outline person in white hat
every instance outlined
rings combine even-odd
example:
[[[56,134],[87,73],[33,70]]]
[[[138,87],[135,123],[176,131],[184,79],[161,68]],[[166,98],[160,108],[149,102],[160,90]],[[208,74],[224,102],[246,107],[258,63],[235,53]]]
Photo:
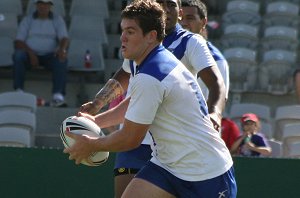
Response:
[[[42,66],[52,71],[53,75],[53,86],[52,90],[53,96],[51,104],[56,107],[66,106],[64,99],[66,83],[67,67],[67,54],[66,54],[69,41],[65,22],[61,16],[54,14],[51,10],[53,4],[52,0],[35,0],[36,10],[32,13],[26,16],[20,23],[15,41],[15,51],[13,58],[14,63],[13,66],[14,72],[13,76],[14,80],[14,90],[24,90],[25,71],[29,68],[35,68]]]

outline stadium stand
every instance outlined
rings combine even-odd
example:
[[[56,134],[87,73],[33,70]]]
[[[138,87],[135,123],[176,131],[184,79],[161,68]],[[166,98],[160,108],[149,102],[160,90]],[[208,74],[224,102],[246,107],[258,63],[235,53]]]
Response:
[[[7,109],[13,109],[22,110],[30,112],[35,113],[37,108],[37,102],[36,104],[37,99],[36,96],[30,93],[28,93],[20,91],[14,91],[12,92],[6,92],[0,93],[0,111]]]
[[[299,24],[299,1],[298,3],[294,2],[282,1],[275,1],[273,2],[269,2],[266,7],[265,15],[263,17],[263,25],[267,27],[269,26],[280,25],[288,26],[296,28],[298,28]]]
[[[18,109],[5,109],[7,110],[0,111],[0,129],[1,127],[0,140],[1,144],[11,144],[15,145],[18,144],[29,147],[34,145],[35,134],[36,124],[36,118],[35,113]],[[13,134],[10,136],[8,136],[10,131]]]
[[[73,15],[70,20],[71,20],[69,28],[69,34],[71,41],[72,39],[89,40],[95,42],[100,45],[103,44],[107,44],[108,40],[106,32],[106,26],[105,28],[104,18],[101,16],[91,16]]]
[[[290,51],[278,49],[266,51],[263,54],[263,61],[260,63],[259,68],[258,80],[259,84],[261,90],[265,90],[265,91],[274,95],[283,94],[287,94],[292,88],[292,74],[294,70],[294,66],[296,63],[296,55],[294,51]]]
[[[12,59],[12,55],[14,50],[13,43],[13,39],[10,37],[0,37],[0,41],[1,45],[0,46],[0,67],[10,67],[13,63]]]
[[[223,51],[223,53],[229,64],[230,70],[230,91],[237,93],[235,92],[241,93],[252,90],[255,88],[257,79],[256,81],[257,60],[256,62],[256,51],[249,49],[241,47],[235,47],[231,48],[228,48]]]
[[[300,123],[300,105],[289,105],[287,106],[281,106],[276,109],[275,118],[274,123],[275,121],[275,126],[276,130],[275,131],[274,138],[282,142],[283,132],[285,125],[293,123]]]
[[[223,35],[221,39],[221,43],[223,47],[223,48],[238,47],[243,47],[255,50],[257,50],[258,45],[259,41],[258,32],[258,27],[256,26],[246,24],[242,24],[238,23],[239,24],[232,24],[228,25],[225,27]]]
[[[72,38],[74,39],[71,39],[69,48],[68,57],[69,70],[74,71],[83,71],[87,72],[96,71],[103,71],[105,67],[102,46],[101,44],[92,40],[84,40],[78,39]],[[88,50],[90,51],[91,59],[91,66],[88,68],[85,67],[84,61],[84,57],[86,53],[87,49]]]
[[[114,73],[120,68],[123,62],[123,60],[122,59],[118,59],[115,58],[111,59],[105,59],[105,81],[109,80]]]
[[[0,37],[6,37],[15,38],[17,32],[18,24],[18,18],[17,14],[13,13],[1,13],[0,11]]]
[[[298,47],[298,29],[293,27],[283,26],[270,26],[264,29],[264,35],[262,39],[261,40],[263,48],[263,50],[278,49],[283,49],[295,51]]]
[[[270,140],[269,138],[268,142],[271,148],[272,148],[272,152],[271,156],[274,157],[278,158],[281,157],[282,157],[282,142],[274,140]]]
[[[224,13],[222,17],[222,20],[225,26],[229,24],[242,23],[246,24],[257,25],[259,24],[261,20],[260,9],[260,4],[256,2],[244,0],[232,0],[227,3],[226,11]]]
[[[284,125],[282,133],[282,139],[283,157],[294,158],[294,157],[299,158],[300,156],[300,123],[294,123],[292,124],[288,124]]]
[[[109,17],[109,11],[107,1],[101,0],[103,1],[96,0],[92,0],[84,1],[84,4],[82,0],[72,0],[71,5],[70,12],[70,16],[76,15],[87,16],[100,16],[105,18]]]
[[[23,13],[22,4],[21,0],[1,0],[0,3],[0,9],[1,7],[0,12],[3,13],[11,13],[15,14],[19,16],[22,16],[24,12]]]

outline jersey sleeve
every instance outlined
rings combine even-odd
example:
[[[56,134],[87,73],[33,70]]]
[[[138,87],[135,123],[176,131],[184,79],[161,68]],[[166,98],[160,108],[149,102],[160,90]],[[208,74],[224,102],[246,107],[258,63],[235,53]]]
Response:
[[[131,73],[130,68],[130,64],[128,59],[124,59],[122,66],[123,70],[128,73]]]
[[[225,60],[218,60],[220,61],[216,61],[218,68],[221,74],[222,75],[226,90],[225,95],[226,93],[225,97],[226,99],[228,98],[229,90],[230,81],[229,80],[229,69],[228,62]]]
[[[211,54],[209,49],[204,38],[199,35],[193,35],[189,40],[187,43],[186,54],[189,60],[189,63],[193,66],[194,70],[199,71],[203,70],[204,68],[216,65],[216,63],[212,55]]]
[[[20,22],[18,29],[17,35],[16,36],[16,40],[25,41],[28,35],[29,27],[30,19],[28,15],[27,17],[23,17],[25,18]]]
[[[126,113],[125,118],[133,122],[144,124],[151,124],[155,117],[157,110],[162,102],[163,98],[163,92],[164,94],[163,88],[159,83],[159,81],[152,77],[144,74],[140,74],[135,77],[131,83],[130,88],[131,92],[130,93],[130,102]]]
[[[61,16],[58,15],[53,19],[56,20],[57,27],[55,27],[57,32],[57,37],[60,39],[64,38],[68,38],[68,34],[65,21],[64,20]]]

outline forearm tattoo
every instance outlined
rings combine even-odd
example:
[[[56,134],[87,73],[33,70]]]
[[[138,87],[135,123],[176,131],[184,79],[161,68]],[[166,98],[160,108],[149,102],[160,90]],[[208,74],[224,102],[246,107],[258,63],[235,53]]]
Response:
[[[113,79],[109,79],[107,83],[104,86],[96,95],[94,101],[96,104],[102,107],[109,103],[116,98],[122,95],[124,91],[121,85],[117,80]]]

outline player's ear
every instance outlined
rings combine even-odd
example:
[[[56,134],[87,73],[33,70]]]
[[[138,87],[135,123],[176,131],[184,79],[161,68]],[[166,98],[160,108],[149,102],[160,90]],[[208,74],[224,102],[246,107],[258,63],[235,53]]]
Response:
[[[179,21],[182,20],[183,16],[183,11],[180,7],[178,14],[178,19]]]
[[[146,36],[149,44],[155,42],[157,39],[157,31],[155,30],[150,30],[152,31],[148,32]]]

